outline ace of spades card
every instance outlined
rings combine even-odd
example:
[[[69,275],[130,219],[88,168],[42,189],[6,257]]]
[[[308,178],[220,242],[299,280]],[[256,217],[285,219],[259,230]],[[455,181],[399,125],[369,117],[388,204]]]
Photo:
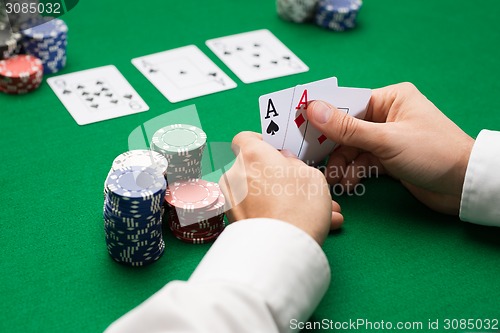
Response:
[[[232,80],[205,55],[194,45],[187,46],[162,52],[133,59],[132,63],[169,101],[173,103],[225,90],[231,89],[237,87],[236,83]]]
[[[264,95],[259,98],[259,102],[261,125],[263,140],[277,149],[281,149],[284,141],[289,110],[290,110],[293,96],[294,88],[290,88],[284,90]]]
[[[250,83],[269,79],[309,71],[308,67],[277,38],[268,30],[264,29],[208,40],[205,44],[245,83]]]
[[[83,125],[149,110],[148,106],[118,70],[115,66],[110,65],[101,67],[58,76],[47,79],[47,82],[57,96],[79,125]]]
[[[263,140],[277,149],[282,150],[287,132],[289,116],[292,106],[295,88],[290,88],[280,91],[264,95],[259,98],[259,102],[261,125]],[[335,77],[334,77],[310,83],[313,84],[323,84],[333,88],[337,87],[337,78]]]
[[[297,156],[303,161],[311,165],[319,163],[332,151],[336,144],[308,122],[306,114],[307,105],[314,100],[323,100],[335,106],[341,111],[345,112],[351,116],[363,119],[371,96],[371,90],[360,88],[346,88],[333,85],[328,79],[314,83],[297,86],[294,90],[294,95],[292,101],[292,106],[288,117],[287,128],[283,148],[288,150]]]

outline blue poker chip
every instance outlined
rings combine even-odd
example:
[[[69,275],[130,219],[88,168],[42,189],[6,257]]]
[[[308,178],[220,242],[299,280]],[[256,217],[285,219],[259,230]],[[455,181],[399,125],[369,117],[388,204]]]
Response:
[[[132,240],[116,239],[111,236],[107,236],[106,241],[108,246],[108,250],[116,254],[121,253],[130,253],[138,255],[145,253],[153,252],[158,251],[158,247],[161,241],[161,238],[151,239]]]
[[[62,35],[66,35],[68,31],[68,27],[63,20],[50,17],[38,17],[24,23],[21,27],[22,32],[26,37],[38,40],[52,39],[56,39]]]
[[[159,203],[163,203],[164,199],[164,192],[162,191],[155,195],[154,195],[149,198],[133,198],[120,196],[116,196],[111,193],[108,198],[107,203],[111,206],[116,207],[120,207],[134,209],[149,209],[155,207],[157,207]],[[105,190],[105,194],[108,192]]]
[[[144,229],[144,233],[138,233],[140,234],[134,233],[128,234],[124,233],[120,233],[113,229],[109,229],[105,227],[106,239],[131,243],[136,243],[145,240],[156,240],[160,238],[162,229],[161,226],[159,226],[149,229]]]
[[[362,0],[320,0],[318,3],[315,19],[317,25],[330,30],[339,31],[343,31],[351,29],[355,27],[358,13],[362,5]]]
[[[150,199],[156,195],[158,195],[166,190],[166,182],[162,174],[159,173],[153,169],[145,167],[126,167],[128,168],[118,169],[110,173],[106,181],[105,187],[111,196],[117,196],[138,199]]]
[[[104,203],[106,212],[110,217],[122,220],[122,219],[126,218],[132,220],[139,219],[144,220],[148,220],[156,218],[162,215],[163,211],[162,206],[158,204],[155,206],[151,206],[151,208],[131,208],[120,206],[113,206],[108,201]]]
[[[48,17],[40,17],[29,20],[21,26],[21,32],[23,35],[23,48],[26,53],[41,59],[44,66],[44,73],[49,74],[56,73],[65,67],[67,60],[66,54],[67,42],[67,36],[68,28],[62,19],[55,19]]]
[[[158,260],[164,252],[165,245],[162,239],[152,246],[139,248],[137,247],[128,247],[116,246],[111,243],[108,244],[108,252],[114,260],[120,262],[129,264],[134,263],[139,263],[146,264]]]
[[[120,218],[110,214],[110,213],[105,210],[103,213],[103,219],[106,224],[115,229],[120,230],[127,231],[134,230],[140,228],[150,228],[155,225],[163,222],[161,216],[157,218],[145,219],[140,219]]]
[[[166,188],[166,182],[163,174],[156,169],[142,166],[129,166],[129,167],[113,170],[109,174],[105,182],[103,215],[106,246],[109,254],[115,261],[131,266],[144,266],[157,260],[162,256],[165,246],[162,235],[162,218],[164,211],[164,199]]]

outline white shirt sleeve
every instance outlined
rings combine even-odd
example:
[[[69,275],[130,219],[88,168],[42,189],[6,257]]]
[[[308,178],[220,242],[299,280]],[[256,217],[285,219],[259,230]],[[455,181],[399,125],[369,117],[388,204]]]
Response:
[[[109,333],[214,332],[220,333],[291,332],[291,320],[302,322],[307,320],[319,303],[328,288],[330,280],[330,268],[326,257],[319,245],[306,233],[290,224],[278,220],[261,218],[240,221],[229,225],[207,253],[195,271],[187,282],[175,281],[169,283],[143,303],[113,323],[105,332]]]
[[[460,214],[460,218],[464,221],[490,226],[500,226],[500,132],[482,130],[478,136],[472,150],[465,177],[461,201]]]

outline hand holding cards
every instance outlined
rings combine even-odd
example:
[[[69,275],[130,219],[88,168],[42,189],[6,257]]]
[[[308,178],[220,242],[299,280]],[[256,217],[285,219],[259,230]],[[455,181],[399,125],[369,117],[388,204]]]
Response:
[[[337,77],[326,79],[306,84],[264,95],[259,98],[260,115],[263,140],[279,150],[287,150],[299,157],[303,161],[311,165],[321,162],[334,148],[336,144],[315,128],[309,122],[306,115],[307,104],[314,100],[323,100],[335,106],[340,110],[354,117],[363,119],[366,113],[366,109],[371,96],[371,89],[337,87]]]

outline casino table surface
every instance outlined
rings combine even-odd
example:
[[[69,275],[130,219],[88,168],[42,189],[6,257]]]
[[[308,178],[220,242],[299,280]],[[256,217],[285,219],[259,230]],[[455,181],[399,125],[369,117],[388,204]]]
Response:
[[[106,252],[102,219],[103,183],[114,157],[128,149],[128,135],[137,127],[151,119],[178,108],[195,104],[203,127],[211,142],[228,142],[240,131],[260,131],[257,100],[259,95],[336,75],[341,86],[374,88],[410,80],[449,117],[474,138],[482,128],[500,129],[500,113],[497,109],[500,86],[500,29],[498,25],[499,1],[486,0],[479,3],[429,0],[409,1],[388,0],[366,1],[360,13],[358,27],[351,32],[335,33],[314,26],[289,23],[277,18],[274,2],[261,0],[246,1],[110,1],[84,0],[62,17],[69,26],[68,64],[62,74],[110,64],[118,68],[150,106],[150,111],[85,126],[78,126],[45,82],[36,92],[23,96],[0,95],[0,134],[2,138],[0,260],[0,332],[101,332],[114,320],[139,304],[171,280],[187,280],[210,246],[186,244],[166,235],[166,253],[159,261],[145,268],[129,268],[113,262]],[[423,322],[425,328],[429,320],[440,320],[439,331],[467,331],[463,329],[444,330],[444,319],[492,319],[500,317],[500,229],[473,225],[432,211],[420,203],[395,180],[380,176],[364,182],[364,195],[334,197],[342,206],[345,224],[341,231],[330,235],[323,246],[332,269],[331,286],[310,320],[317,321],[325,319],[341,322],[360,319],[390,322]],[[130,62],[132,58],[194,43],[239,84],[235,89],[174,104],[165,99]],[[263,28],[269,29],[310,67],[309,72],[250,84],[242,83],[204,44],[207,39]]]

